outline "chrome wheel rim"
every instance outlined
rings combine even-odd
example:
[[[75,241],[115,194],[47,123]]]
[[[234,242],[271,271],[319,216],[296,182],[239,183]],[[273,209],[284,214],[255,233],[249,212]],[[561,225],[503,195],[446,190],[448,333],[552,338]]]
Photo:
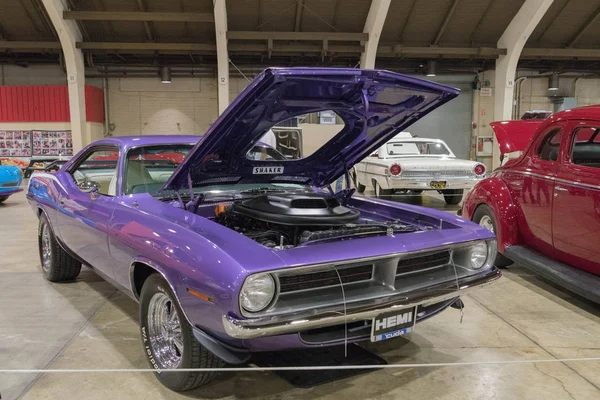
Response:
[[[41,243],[42,255],[42,268],[46,273],[50,268],[51,263],[52,251],[50,241],[50,234],[49,227],[47,223],[43,224],[42,233]]]
[[[493,233],[494,233],[494,228],[491,217],[484,215],[479,222],[479,225],[487,229]]]
[[[154,356],[160,367],[167,369],[177,368],[181,363],[183,351],[183,342],[181,322],[176,308],[174,302],[165,294],[161,292],[155,294],[151,299],[148,308],[148,331],[150,343]]]

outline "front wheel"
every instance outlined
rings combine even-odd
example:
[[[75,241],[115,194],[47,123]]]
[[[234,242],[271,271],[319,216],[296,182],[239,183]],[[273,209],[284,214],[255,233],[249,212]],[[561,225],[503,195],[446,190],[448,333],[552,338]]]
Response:
[[[9,196],[0,196],[0,204],[7,200]]]
[[[144,284],[140,297],[140,325],[144,350],[150,367],[156,369],[156,377],[164,385],[174,391],[188,391],[211,382],[216,376],[216,372],[164,372],[168,370],[203,368],[221,368],[225,363],[199,343],[193,335],[192,328],[185,318],[169,286],[160,275],[154,274],[149,277]]]
[[[463,197],[463,189],[450,189],[448,190],[443,190],[442,192],[445,200],[448,205],[454,205],[459,204]]]
[[[496,230],[496,226],[495,217],[491,209],[486,205],[480,205],[476,210],[472,217],[472,221],[489,230],[495,234]],[[513,264],[513,261],[507,258],[503,255],[501,253],[497,253],[496,258],[494,264],[496,267],[503,268]]]

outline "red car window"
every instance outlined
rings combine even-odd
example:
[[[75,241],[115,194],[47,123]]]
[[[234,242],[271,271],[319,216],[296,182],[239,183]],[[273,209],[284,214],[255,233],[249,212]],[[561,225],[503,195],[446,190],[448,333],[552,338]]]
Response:
[[[553,128],[553,129],[545,135],[538,149],[538,157],[543,160],[551,161],[555,161],[557,160],[560,147],[560,143],[562,135],[561,127]]]
[[[574,164],[595,168],[600,168],[600,127],[582,127],[575,130],[571,154],[571,162]]]

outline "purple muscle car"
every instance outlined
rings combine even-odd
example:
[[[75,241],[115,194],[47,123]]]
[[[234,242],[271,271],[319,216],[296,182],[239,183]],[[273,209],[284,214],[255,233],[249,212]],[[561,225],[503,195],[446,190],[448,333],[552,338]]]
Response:
[[[214,372],[163,372],[167,369],[208,368],[247,362],[252,352],[336,345],[362,341],[379,341],[411,332],[417,323],[453,305],[461,308],[460,295],[499,278],[500,273],[493,265],[497,245],[491,231],[451,214],[415,206],[355,196],[353,188],[335,192],[331,184],[341,176],[349,182],[349,169],[418,119],[458,95],[458,90],[415,78],[380,70],[291,68],[264,70],[240,95],[202,138],[191,136],[110,137],[89,145],[56,172],[33,175],[26,196],[39,218],[39,248],[43,274],[51,282],[74,280],[84,264],[139,302],[141,335],[145,353],[160,382],[176,391],[188,390],[211,381]],[[263,133],[282,120],[322,110],[334,110],[345,124],[341,132],[310,156],[290,161],[277,153],[251,155]]]

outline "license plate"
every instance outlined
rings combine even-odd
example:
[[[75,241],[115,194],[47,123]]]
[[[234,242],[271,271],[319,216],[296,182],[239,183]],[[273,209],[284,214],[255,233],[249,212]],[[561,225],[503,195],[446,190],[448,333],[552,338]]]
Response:
[[[371,342],[376,342],[404,335],[413,331],[416,321],[416,307],[400,310],[383,313],[373,319],[372,323]]]
[[[446,186],[446,181],[431,181],[430,183],[430,187],[434,189],[444,189]]]

